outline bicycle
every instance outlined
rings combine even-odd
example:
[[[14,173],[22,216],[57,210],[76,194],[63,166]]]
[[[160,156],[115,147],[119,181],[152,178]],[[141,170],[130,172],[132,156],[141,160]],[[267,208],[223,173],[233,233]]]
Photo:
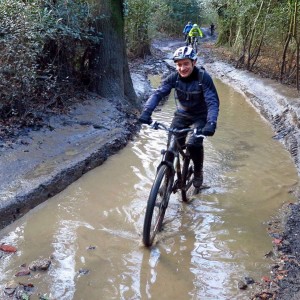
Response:
[[[164,148],[161,152],[162,156],[161,162],[157,168],[155,180],[154,181],[148,198],[143,229],[143,244],[147,247],[151,246],[157,233],[162,230],[163,221],[171,193],[175,193],[179,190],[181,190],[182,202],[189,202],[188,193],[192,185],[194,174],[193,164],[187,147],[185,146],[181,147],[176,137],[177,134],[192,132],[198,137],[204,138],[204,135],[196,135],[195,129],[189,128],[180,129],[170,128],[163,124],[155,121],[151,127],[156,130],[161,129],[169,133],[169,139],[166,151]]]

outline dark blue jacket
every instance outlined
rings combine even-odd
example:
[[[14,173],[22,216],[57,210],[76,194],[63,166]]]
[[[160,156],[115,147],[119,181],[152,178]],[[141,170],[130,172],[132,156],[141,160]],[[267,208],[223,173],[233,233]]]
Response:
[[[188,34],[191,29],[192,29],[193,25],[191,24],[186,24],[183,30],[184,35],[185,34]]]
[[[152,112],[163,98],[169,95],[173,87],[175,90],[175,98],[177,101],[177,110],[182,113],[193,116],[198,115],[206,119],[207,122],[213,122],[217,123],[217,120],[219,112],[219,98],[214,84],[212,79],[208,73],[202,69],[200,73],[199,68],[195,67],[192,73],[188,78],[183,78],[176,72],[169,75],[149,98],[146,103],[144,109]],[[201,81],[201,73],[204,74]]]

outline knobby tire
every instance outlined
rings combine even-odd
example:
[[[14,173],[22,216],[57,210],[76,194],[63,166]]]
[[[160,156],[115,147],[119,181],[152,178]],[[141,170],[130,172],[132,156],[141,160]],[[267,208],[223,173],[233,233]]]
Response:
[[[172,175],[168,166],[164,165],[161,165],[158,170],[156,177],[152,186],[148,200],[147,205],[144,222],[143,233],[143,244],[147,247],[151,246],[157,233],[162,230],[162,225],[164,217],[168,204],[170,196],[172,189],[174,177]]]
[[[194,49],[197,54],[199,52],[197,51],[198,49],[196,40],[195,39],[193,46]]]

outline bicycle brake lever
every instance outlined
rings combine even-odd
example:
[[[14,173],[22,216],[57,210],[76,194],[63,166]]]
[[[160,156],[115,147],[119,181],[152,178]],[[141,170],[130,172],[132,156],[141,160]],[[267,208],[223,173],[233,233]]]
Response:
[[[193,134],[196,138],[200,138],[200,137],[204,139],[206,138],[206,136],[202,134],[197,134],[197,129],[195,128],[194,127]]]

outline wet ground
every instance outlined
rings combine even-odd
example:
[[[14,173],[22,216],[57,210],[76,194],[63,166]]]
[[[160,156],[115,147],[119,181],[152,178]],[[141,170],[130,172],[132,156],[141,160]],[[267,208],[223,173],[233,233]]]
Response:
[[[95,100],[85,104],[81,109],[76,107],[70,115],[53,119],[53,130],[34,132],[20,138],[19,143],[6,146],[1,148],[0,164],[2,170],[7,170],[1,174],[1,197],[0,206],[3,226],[14,220],[39,203],[58,192],[89,170],[102,163],[108,156],[124,146],[133,135],[133,119],[125,124],[118,124],[118,118],[123,119],[128,113],[125,108],[105,100],[104,108],[100,109]],[[299,171],[299,124],[298,94],[271,81],[263,80],[244,71],[235,69],[231,66],[219,61],[213,54],[213,47],[212,43],[207,43],[200,54],[200,58],[209,72],[227,82],[246,95],[250,101],[267,121],[273,125],[274,137],[284,144],[291,155]],[[299,239],[297,239],[299,227],[299,204],[288,205],[284,213],[286,223],[282,223],[281,217],[277,221],[270,220],[270,231],[273,236],[274,251],[278,258],[274,260],[273,272],[266,281],[266,293],[275,298],[277,293],[279,299],[296,299],[299,292],[298,280],[299,266],[298,259]],[[153,72],[158,69],[164,73],[168,69],[157,62],[156,69],[152,60],[150,64],[145,64],[143,70],[136,68],[134,76],[139,83],[135,87],[143,93],[148,83],[144,81],[144,75]],[[171,53],[181,42],[172,40],[153,44],[166,52],[156,49],[161,58],[168,60],[168,56],[163,53]],[[99,115],[92,113],[92,117],[84,114],[88,111],[98,112],[107,117],[106,127],[98,123]],[[83,146],[82,151],[77,152],[78,148]],[[83,159],[82,153],[87,154]],[[288,218],[286,212],[289,212]]]
[[[157,237],[157,242],[150,250],[141,245],[141,234],[147,198],[160,156],[160,149],[165,147],[167,137],[164,131],[155,131],[145,125],[125,148],[109,158],[103,165],[87,173],[63,191],[0,232],[0,243],[13,244],[17,249],[17,253],[4,255],[0,261],[0,292],[7,291],[7,283],[12,289],[17,282],[33,286],[31,299],[36,299],[38,292],[52,300],[107,299],[190,299],[222,300],[229,299],[248,300],[253,293],[258,293],[261,286],[261,279],[267,275],[272,258],[265,255],[273,248],[267,232],[267,222],[282,204],[294,202],[295,198],[291,192],[297,182],[297,173],[292,161],[282,145],[272,138],[273,133],[270,127],[245,100],[243,96],[219,80],[214,79],[223,104],[217,134],[205,140],[205,184],[211,187],[194,196],[190,204],[181,203],[179,194],[172,195],[163,230]],[[172,97],[152,115],[154,119],[170,123],[175,107],[175,101]],[[31,266],[36,259],[50,261],[49,270],[33,270]],[[160,76],[150,76],[153,85],[157,84]],[[6,294],[2,292],[0,299]]]

